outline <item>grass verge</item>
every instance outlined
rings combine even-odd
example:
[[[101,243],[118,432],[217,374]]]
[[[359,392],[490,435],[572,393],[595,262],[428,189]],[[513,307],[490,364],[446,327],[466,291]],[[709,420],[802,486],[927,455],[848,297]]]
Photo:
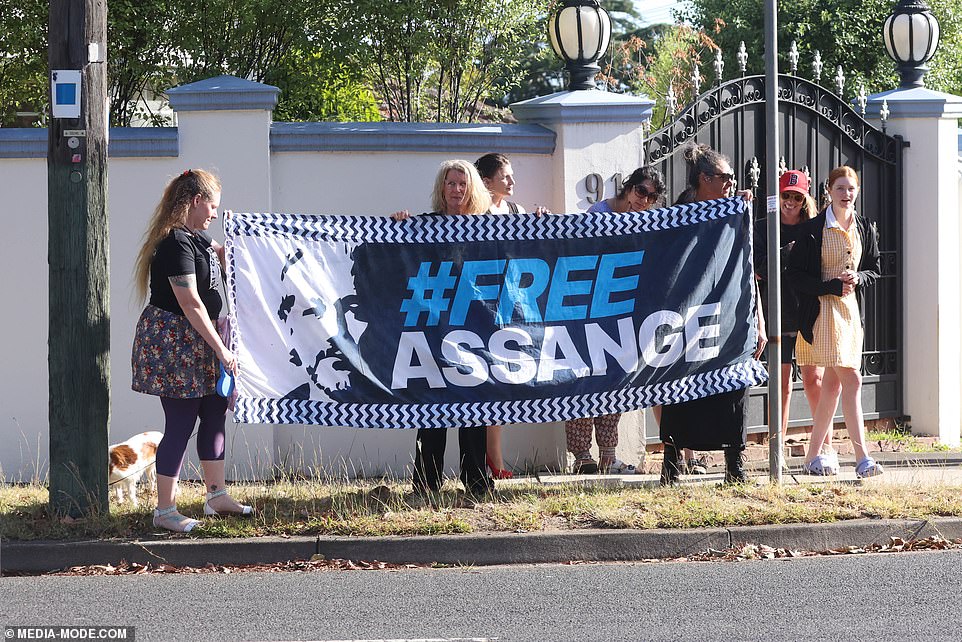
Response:
[[[407,483],[384,481],[291,480],[272,483],[233,484],[232,494],[256,507],[256,517],[206,519],[203,528],[179,537],[240,537],[310,535],[376,536],[449,534],[475,532],[523,532],[602,528],[618,529],[687,528],[829,522],[860,518],[927,518],[941,516],[962,516],[962,485],[889,485],[879,481],[861,485],[838,483],[789,486],[757,485],[733,486],[687,485],[671,488],[647,487],[613,488],[585,483],[547,486],[533,481],[506,486],[484,500],[470,501],[449,482],[437,497],[427,499],[411,494]],[[166,536],[151,525],[151,499],[143,496],[140,508],[112,505],[109,512],[74,521],[49,514],[47,489],[40,484],[0,486],[0,539],[43,540],[99,539]],[[183,482],[178,506],[185,515],[202,516],[203,486]]]

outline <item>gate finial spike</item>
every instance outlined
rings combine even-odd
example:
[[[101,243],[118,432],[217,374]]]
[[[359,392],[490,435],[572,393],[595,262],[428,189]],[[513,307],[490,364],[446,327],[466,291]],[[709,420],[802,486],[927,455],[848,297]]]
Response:
[[[739,65],[739,69],[742,75],[744,75],[746,71],[747,66],[748,56],[746,48],[744,41],[740,42],[739,50],[736,56]]]
[[[787,163],[783,156],[779,158],[778,168],[777,172],[780,177],[783,174],[788,171]]]
[[[836,74],[834,78],[838,96],[842,97],[844,88],[845,76],[842,68],[839,64]]]
[[[749,169],[748,171],[750,183],[750,189],[753,191],[757,191],[759,184],[759,180],[761,172],[757,157],[753,156],[749,164]]]
[[[720,49],[718,49],[715,54],[715,58],[713,64],[716,77],[716,83],[721,84],[723,76],[724,66],[724,62],[722,57],[722,53]]]
[[[814,75],[815,81],[819,83],[823,67],[820,51],[816,50],[814,54],[814,60],[813,58],[812,68]]]
[[[693,66],[691,78],[693,91],[693,99],[700,95],[701,79],[700,71],[697,63],[694,63]]]
[[[888,107],[887,99],[883,99],[882,107],[879,112],[880,119],[882,128],[884,134],[886,130],[887,121],[890,115],[889,105]]]
[[[669,119],[673,117],[677,106],[677,98],[673,88],[673,84],[670,82],[666,96],[666,107],[668,114]]]
[[[861,82],[857,96],[857,104],[859,105],[861,114],[864,119],[866,112],[867,104],[868,100],[864,84],[864,82]]]
[[[788,56],[790,64],[790,71],[792,75],[795,75],[797,71],[799,56],[799,54],[796,41],[792,40],[790,50]]]

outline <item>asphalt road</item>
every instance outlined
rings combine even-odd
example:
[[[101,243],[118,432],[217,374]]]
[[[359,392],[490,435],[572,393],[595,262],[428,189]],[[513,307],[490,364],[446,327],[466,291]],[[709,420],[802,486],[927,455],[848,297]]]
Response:
[[[323,640],[457,638],[512,640],[825,640],[962,640],[962,550],[733,562],[677,562],[422,569],[395,571],[328,571],[305,573],[233,573],[229,575],[158,575],[95,577],[25,577],[0,579],[0,622],[4,625],[133,625],[137,640]]]

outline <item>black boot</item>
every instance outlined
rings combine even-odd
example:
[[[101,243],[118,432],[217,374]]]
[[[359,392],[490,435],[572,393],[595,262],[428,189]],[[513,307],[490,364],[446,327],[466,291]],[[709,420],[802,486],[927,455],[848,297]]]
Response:
[[[680,473],[679,451],[674,444],[665,443],[662,469],[660,482],[662,486],[667,486],[674,485],[678,480]]]
[[[726,468],[725,473],[724,483],[728,484],[739,483],[746,483],[749,479],[744,468],[743,448],[737,447],[731,447],[724,450]]]

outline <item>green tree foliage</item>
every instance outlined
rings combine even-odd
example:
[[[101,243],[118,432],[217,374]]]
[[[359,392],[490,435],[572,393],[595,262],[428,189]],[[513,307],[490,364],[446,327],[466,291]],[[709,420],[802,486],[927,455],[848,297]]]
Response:
[[[607,76],[609,84],[631,93],[647,95],[655,100],[651,124],[656,130],[664,124],[669,114],[668,103],[669,89],[676,102],[676,107],[683,106],[696,97],[692,71],[697,65],[703,86],[707,83],[706,74],[710,72],[709,63],[713,58],[717,46],[711,37],[702,30],[683,25],[655,25],[617,44],[612,52],[610,66]]]
[[[935,0],[929,2],[933,13],[940,22],[941,40],[938,50],[929,65],[931,70],[924,78],[926,86],[955,95],[962,95],[962,0]]]
[[[518,82],[493,99],[504,108],[516,102],[536,97],[549,95],[564,88],[566,81],[566,74],[563,63],[553,51],[547,40],[547,34],[527,43],[522,53],[517,73]],[[539,22],[538,34],[546,34],[546,15],[542,16]]]
[[[333,63],[321,53],[295,50],[287,58],[282,65],[267,77],[267,81],[281,89],[281,99],[274,111],[273,118],[278,121],[318,120],[325,121],[381,121],[378,104],[373,94],[357,77],[356,71],[347,62]]]
[[[358,25],[346,21],[344,2],[337,0],[206,0],[202,3],[187,3],[170,8],[174,16],[174,56],[171,66],[178,83],[182,84],[223,74],[228,74],[277,86],[282,90],[274,115],[276,120],[378,120],[379,116],[374,96],[363,84],[364,70],[348,62],[356,52],[359,36]]]
[[[109,0],[107,46],[110,120],[113,126],[129,126],[135,114],[148,122],[161,125],[166,124],[158,115],[149,112],[144,101],[175,84],[173,49],[177,46],[172,33],[175,23],[171,13],[171,4],[164,0]]]
[[[41,112],[47,99],[48,86],[47,79],[47,2],[39,0],[0,0],[0,126],[17,125],[16,112]]]
[[[822,83],[828,86],[840,65],[846,77],[846,94],[855,93],[850,89],[863,83],[868,94],[895,88],[898,84],[894,63],[887,56],[882,38],[882,27],[896,4],[891,0],[795,0],[788,11],[784,6],[778,15],[779,69],[784,72],[789,69],[788,54],[790,43],[795,40],[800,54],[799,74],[813,79],[812,62],[816,49],[821,53],[823,64]],[[687,7],[679,12],[679,18],[710,33],[725,54],[727,79],[739,74],[733,58],[743,40],[749,54],[747,74],[764,74],[764,15],[758,0],[690,0]],[[939,19],[942,31],[942,41],[934,59],[929,63],[933,70],[926,78],[926,87],[958,94],[962,86],[962,0],[928,0],[933,13]]]
[[[364,83],[365,70],[348,63],[356,51],[359,34],[356,24],[345,28],[341,0],[206,0],[202,3],[174,3],[158,0],[109,0],[107,53],[111,125],[127,127],[135,116],[154,124],[165,124],[157,115],[145,111],[145,100],[159,98],[168,87],[222,74],[234,75],[279,86],[283,91],[274,117],[301,120],[379,120],[376,100]],[[48,96],[46,40],[49,5],[39,0],[0,0],[0,125],[14,125],[16,111],[44,111]]]
[[[385,104],[389,119],[400,121],[423,121],[462,122],[475,120],[485,99],[504,92],[519,81],[523,55],[532,41],[544,39],[543,32],[538,30],[540,19],[547,11],[550,0],[367,0],[347,0],[348,12],[354,15],[363,32],[357,59],[362,66],[369,68],[372,85]]]

